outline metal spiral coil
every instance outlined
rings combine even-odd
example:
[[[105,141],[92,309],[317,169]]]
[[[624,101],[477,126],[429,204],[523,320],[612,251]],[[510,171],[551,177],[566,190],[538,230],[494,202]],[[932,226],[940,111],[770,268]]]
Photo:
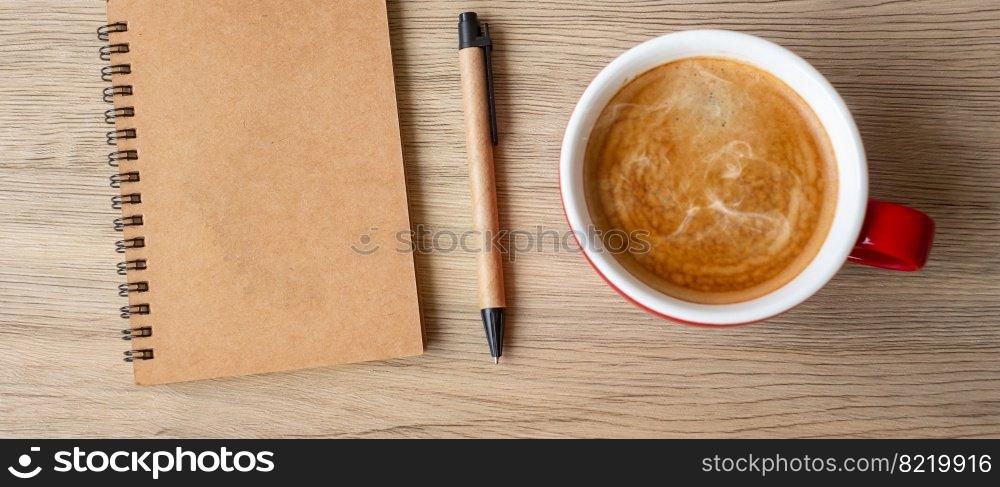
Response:
[[[127,32],[128,28],[126,22],[116,22],[111,24],[103,25],[97,29],[98,39],[105,42],[109,41],[109,34],[112,33]]]
[[[115,210],[120,210],[124,207],[122,205],[141,204],[141,194],[133,193],[134,194],[121,195],[117,195],[112,197],[112,202],[111,207]]]
[[[116,218],[113,223],[114,223],[114,228],[116,231],[123,232],[126,227],[137,226],[143,226],[143,219],[142,215],[131,215],[120,218]]]
[[[122,254],[126,253],[126,249],[130,249],[145,248],[145,237],[137,237],[137,238],[118,240],[116,243],[116,252]]]
[[[119,167],[120,161],[133,161],[138,160],[138,151],[134,150],[127,150],[123,151],[114,151],[108,154],[108,164],[113,167]]]
[[[100,58],[105,61],[110,61],[113,54],[123,54],[129,52],[129,44],[125,43],[121,43],[117,44],[111,44],[104,46],[100,48]]]
[[[120,124],[124,119],[136,117],[134,106],[116,106],[104,112],[104,122],[109,125],[116,125],[116,129],[106,133],[107,145],[118,146],[121,141],[137,138],[137,130],[131,127],[121,128]],[[130,164],[139,159],[137,149],[119,149],[109,153],[107,159],[109,166],[114,167]],[[132,65],[127,63],[116,63],[101,67],[101,79],[110,82],[121,76],[132,74]],[[99,53],[101,60],[110,62],[115,56],[131,52],[130,43],[117,41],[101,47]],[[103,89],[103,101],[115,104],[116,98],[133,96],[133,86],[128,84],[116,84]],[[147,260],[143,258],[134,258],[117,263],[117,274],[126,276],[147,270]],[[119,188],[126,184],[136,183],[141,180],[139,170],[125,170],[109,176],[110,187]],[[118,287],[118,294],[122,297],[149,292],[150,288],[148,281],[127,281]],[[112,209],[123,210],[125,205],[142,205],[142,193],[134,192],[112,196]],[[139,236],[118,240],[115,245],[117,253],[126,254],[135,249],[146,248],[146,237]],[[97,31],[100,41],[110,42],[111,34],[129,31],[127,22],[115,22],[100,27]],[[114,219],[114,229],[123,233],[127,227],[143,226],[142,214],[130,214]],[[124,319],[150,314],[150,304],[129,304],[120,308],[120,316]],[[128,341],[152,336],[152,328],[147,325],[122,330],[122,338]],[[151,348],[136,348],[124,352],[126,362],[154,359],[154,353]]]
[[[142,281],[140,282],[126,283],[119,285],[119,295],[126,298],[129,294],[136,293],[143,293],[149,291],[149,287],[148,282]]]
[[[137,349],[135,350],[130,350],[125,352],[124,362],[132,362],[136,360],[148,360],[154,358],[153,349]]]
[[[105,111],[105,124],[114,125],[119,118],[130,118],[135,116],[135,112],[133,107],[123,107],[119,108],[113,108]]]
[[[131,64],[116,64],[118,65],[113,65],[102,67],[101,71],[102,79],[103,81],[110,82],[112,81],[114,75],[120,75],[131,74]]]
[[[117,270],[118,274],[123,276],[127,275],[127,271],[141,271],[147,269],[147,261],[144,259],[137,259],[133,260],[130,260],[117,263]]]
[[[121,318],[126,319],[130,318],[133,315],[146,315],[150,314],[150,308],[149,304],[138,304],[134,305],[128,305],[120,307],[120,314]]]
[[[113,103],[113,98],[116,96],[131,96],[134,94],[132,85],[116,85],[114,86],[106,87],[103,91],[103,100],[107,103]]]
[[[120,188],[122,184],[138,182],[140,181],[140,176],[137,171],[133,171],[124,173],[114,174],[109,177],[110,181],[110,186],[113,188]]]
[[[121,332],[123,340],[129,341],[135,338],[139,338],[152,336],[152,328],[147,326],[143,327],[140,327],[122,330]]]
[[[117,141],[120,140],[134,139],[137,137],[137,133],[135,129],[128,128],[130,129],[119,129],[112,131],[107,132],[106,137],[106,141],[108,145],[117,145]]]

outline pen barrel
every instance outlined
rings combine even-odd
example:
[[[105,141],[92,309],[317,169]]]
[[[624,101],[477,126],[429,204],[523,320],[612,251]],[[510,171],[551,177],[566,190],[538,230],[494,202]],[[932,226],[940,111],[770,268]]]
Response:
[[[497,205],[491,126],[484,54],[481,47],[463,48],[459,52],[462,90],[472,202],[474,230],[478,245],[472,248],[479,250],[477,257],[480,308],[505,308],[505,296],[503,282],[502,253],[497,244],[500,238]]]

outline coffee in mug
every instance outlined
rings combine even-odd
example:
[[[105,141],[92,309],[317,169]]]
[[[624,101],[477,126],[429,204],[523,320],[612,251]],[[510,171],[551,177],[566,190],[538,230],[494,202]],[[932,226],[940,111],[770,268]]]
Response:
[[[791,281],[812,262],[829,232],[837,204],[837,164],[829,137],[809,104],[781,79],[747,63],[719,57],[693,57],[670,62],[643,73],[620,89],[599,115],[587,144],[583,167],[585,198],[597,230],[607,234],[614,230],[644,239],[647,243],[614,255],[621,265],[652,288],[684,301],[707,304],[739,303],[767,295]]]

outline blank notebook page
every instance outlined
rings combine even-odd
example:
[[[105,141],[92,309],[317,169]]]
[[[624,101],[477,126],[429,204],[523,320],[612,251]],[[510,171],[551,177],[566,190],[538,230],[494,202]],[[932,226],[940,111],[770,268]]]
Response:
[[[125,228],[125,238],[144,237],[144,247],[127,250],[127,260],[146,260],[146,270],[128,270],[128,282],[148,282],[149,291],[129,294],[129,305],[149,304],[149,313],[129,317],[131,328],[150,326],[152,335],[132,340],[132,348],[152,351],[152,359],[134,361],[135,380],[142,385],[294,369],[421,354],[423,348],[412,254],[399,250],[393,234],[410,229],[408,215],[385,1],[376,0],[322,1],[173,0],[169,1],[111,0],[108,4],[109,23],[127,22],[127,31],[110,34],[110,44],[128,43],[128,52],[111,56],[111,65],[129,65],[128,73],[113,75],[113,85],[133,87],[132,96],[114,96],[115,108],[134,107],[134,116],[116,118],[116,129],[136,129],[136,138],[119,140],[117,150],[135,150],[138,160],[121,162],[119,172],[138,172],[140,181],[122,184],[121,195],[141,194],[141,203],[123,206],[123,216],[142,215],[142,224]]]

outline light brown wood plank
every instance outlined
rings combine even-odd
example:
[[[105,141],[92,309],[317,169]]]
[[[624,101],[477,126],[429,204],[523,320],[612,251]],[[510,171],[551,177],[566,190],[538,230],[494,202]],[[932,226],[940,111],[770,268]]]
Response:
[[[0,11],[0,436],[468,437],[491,436],[983,437],[1000,435],[1000,115],[1000,3],[992,0],[723,2],[719,1],[389,1],[397,84],[413,222],[432,231],[462,232],[471,225],[455,31],[459,9],[477,10],[494,33],[501,137],[496,159],[502,227],[532,233],[565,231],[557,184],[558,150],[568,114],[587,84],[612,57],[655,34],[690,28],[728,28],[761,35],[793,49],[815,65],[840,90],[858,121],[869,154],[873,195],[922,208],[938,220],[938,237],[930,265],[920,274],[898,274],[849,265],[820,293],[790,313],[750,327],[721,331],[688,328],[650,317],[619,298],[588,268],[574,248],[555,248],[552,235],[545,237],[546,249],[520,252],[505,267],[510,324],[501,367],[490,362],[478,313],[474,256],[457,252],[426,252],[416,256],[428,338],[427,355],[413,359],[149,388],[136,388],[121,354],[118,284],[107,167],[96,29],[104,20],[103,0],[6,0]]]

